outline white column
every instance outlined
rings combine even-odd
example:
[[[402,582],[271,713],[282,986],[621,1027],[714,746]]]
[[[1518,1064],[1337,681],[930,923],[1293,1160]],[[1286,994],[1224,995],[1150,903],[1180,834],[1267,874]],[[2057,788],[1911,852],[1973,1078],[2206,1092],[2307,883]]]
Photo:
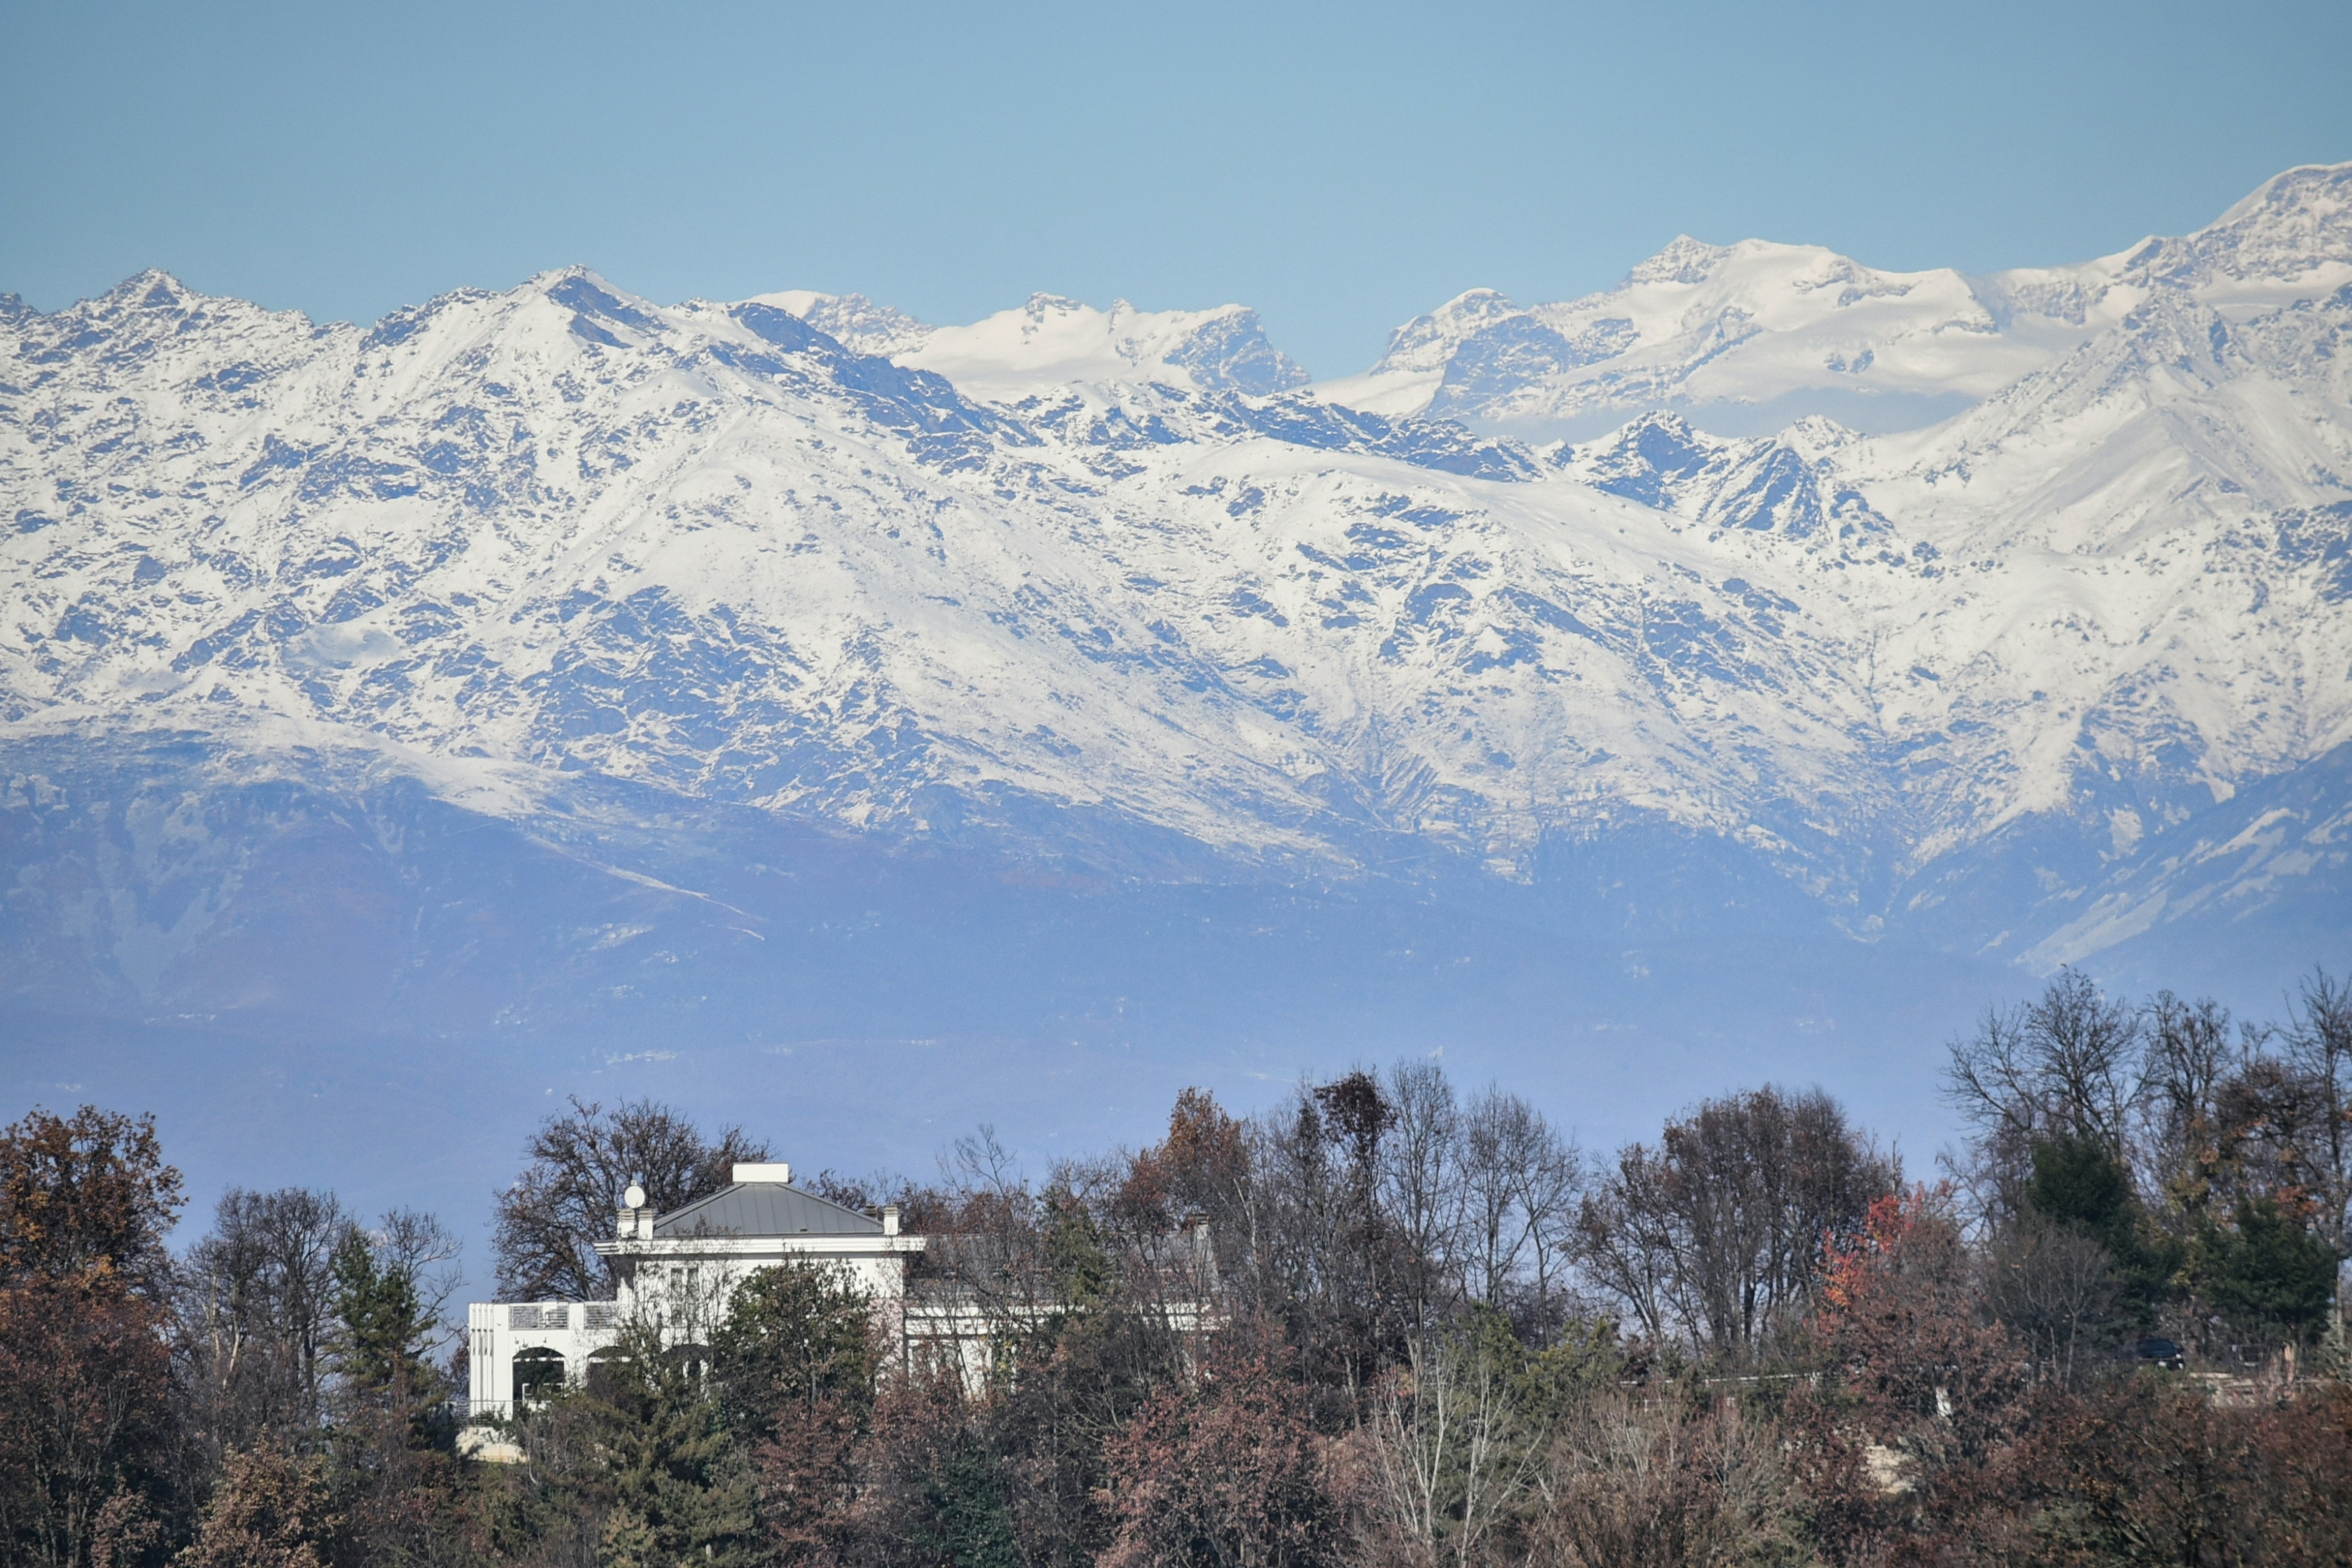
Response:
[[[469,1414],[478,1418],[499,1413],[499,1365],[497,1328],[501,1309],[495,1303],[470,1303],[468,1309]]]

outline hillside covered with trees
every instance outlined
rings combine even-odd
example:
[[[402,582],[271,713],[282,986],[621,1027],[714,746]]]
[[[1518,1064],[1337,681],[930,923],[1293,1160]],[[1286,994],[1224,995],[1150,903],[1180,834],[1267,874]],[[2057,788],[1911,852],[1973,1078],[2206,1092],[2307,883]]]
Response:
[[[1659,1568],[1671,1564],[2339,1564],[2352,1560],[2352,1373],[2338,1286],[2352,1231],[2352,988],[2316,972],[2276,1024],[2249,1024],[2168,994],[2129,1005],[2072,973],[1951,1047],[1947,1092],[1969,1137],[1933,1172],[1909,1170],[1822,1092],[1767,1084],[1698,1101],[1643,1143],[1588,1152],[1508,1088],[1454,1085],[1433,1058],[1301,1085],[1276,1109],[1244,1120],[1187,1090],[1158,1143],[1025,1173],[985,1131],[953,1146],[932,1181],[824,1173],[812,1185],[931,1237],[922,1285],[966,1301],[992,1326],[986,1375],[905,1359],[858,1294],[813,1267],[751,1273],[697,1343],[641,1321],[585,1384],[551,1388],[493,1433],[461,1432],[464,1342],[449,1323],[456,1245],[430,1215],[356,1215],[326,1191],[230,1192],[178,1252],[182,1187],[149,1119],[98,1109],[30,1111],[0,1133],[0,1561],[85,1568],[359,1568],[379,1564],[909,1568]],[[613,1283],[593,1250],[632,1179],[668,1210],[713,1191],[764,1149],[737,1128],[709,1133],[657,1104],[573,1105],[541,1127],[495,1216],[498,1287],[510,1299],[610,1299]],[[1214,1256],[1211,1327],[1194,1330],[1168,1263],[1170,1239],[1204,1226]]]

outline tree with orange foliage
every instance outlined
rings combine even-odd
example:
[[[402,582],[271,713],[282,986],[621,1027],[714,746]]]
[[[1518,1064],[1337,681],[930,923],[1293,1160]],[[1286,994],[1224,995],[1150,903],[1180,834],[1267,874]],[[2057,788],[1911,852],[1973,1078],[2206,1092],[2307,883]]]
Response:
[[[1207,1090],[1190,1087],[1181,1092],[1171,1111],[1166,1140],[1134,1155],[1111,1203],[1110,1218],[1124,1233],[1151,1241],[1165,1236],[1190,1215],[1198,1215],[1210,1220],[1214,1237],[1224,1234],[1226,1223],[1246,1199],[1250,1171],[1246,1132],[1242,1123],[1225,1112]]]
[[[1825,1237],[1820,1308],[1810,1325],[1825,1363],[1820,1389],[1801,1388],[1790,1402],[1800,1470],[1820,1506],[1815,1527],[1833,1552],[1858,1557],[1866,1540],[1914,1533],[1929,1520],[1972,1509],[2023,1425],[2030,1385],[2027,1360],[2006,1329],[1986,1319],[1969,1255],[1951,1212],[1954,1195],[1948,1184],[1885,1195],[1873,1203],[1858,1228]]]
[[[1983,1321],[1975,1273],[1952,1211],[1951,1189],[1921,1187],[1874,1200],[1857,1231],[1825,1238],[1826,1261],[1816,1331],[1884,1439],[1913,1441],[1941,1452],[1977,1451],[2006,1431],[2025,1385],[2026,1363],[2005,1328]],[[1929,1432],[1943,1435],[1924,1444]]]

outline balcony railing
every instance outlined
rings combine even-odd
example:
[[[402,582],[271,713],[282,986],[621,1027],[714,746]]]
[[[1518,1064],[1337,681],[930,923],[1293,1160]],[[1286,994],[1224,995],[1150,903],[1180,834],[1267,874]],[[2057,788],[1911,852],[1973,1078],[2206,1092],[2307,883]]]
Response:
[[[508,1304],[503,1308],[508,1330],[556,1331],[577,1329],[592,1331],[609,1331],[619,1327],[620,1318],[618,1304],[613,1301],[592,1301],[583,1303],[552,1302]]]

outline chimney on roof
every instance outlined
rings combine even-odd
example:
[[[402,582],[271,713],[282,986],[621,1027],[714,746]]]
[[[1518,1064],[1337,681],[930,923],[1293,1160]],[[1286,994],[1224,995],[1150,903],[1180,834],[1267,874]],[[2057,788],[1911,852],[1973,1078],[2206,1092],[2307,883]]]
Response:
[[[890,1205],[884,1207],[882,1213],[883,1234],[886,1237],[898,1236],[900,1231],[900,1210],[898,1205]]]
[[[731,1168],[731,1181],[737,1184],[765,1183],[789,1184],[791,1178],[791,1165],[787,1163],[737,1163]]]

